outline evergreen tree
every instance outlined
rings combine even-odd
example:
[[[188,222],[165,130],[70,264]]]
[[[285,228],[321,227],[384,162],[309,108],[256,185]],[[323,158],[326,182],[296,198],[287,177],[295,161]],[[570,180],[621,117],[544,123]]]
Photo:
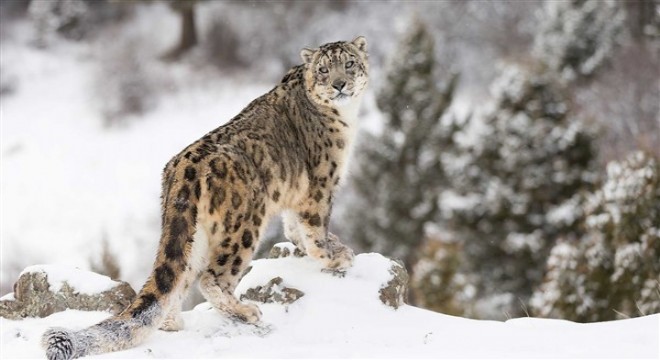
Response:
[[[357,163],[352,180],[357,196],[346,213],[352,239],[364,248],[403,259],[409,269],[414,262],[413,253],[425,237],[424,225],[437,217],[438,187],[442,184],[444,176],[440,156],[443,150],[452,144],[452,134],[456,130],[454,125],[441,121],[442,116],[450,105],[457,77],[453,75],[444,88],[439,87],[435,77],[434,40],[424,24],[418,21],[399,46],[386,79],[386,85],[377,96],[377,104],[383,114],[383,129],[379,135],[365,134],[356,153]]]
[[[502,295],[508,295],[507,309],[517,309],[512,315],[523,315],[526,303],[535,288],[542,281],[546,259],[557,238],[574,239],[582,237],[583,193],[596,183],[593,133],[571,111],[571,99],[568,87],[593,75],[609,57],[623,22],[623,14],[618,3],[587,0],[573,0],[561,2],[547,2],[535,41],[534,58],[528,66],[510,65],[492,86],[494,102],[481,117],[470,120],[467,139],[449,171],[453,189],[446,197],[454,200],[442,204],[448,215],[448,225],[465,241],[466,271],[478,274],[481,279],[479,287],[481,298],[497,298],[501,305]]]
[[[589,77],[608,59],[615,45],[618,34],[622,31],[625,19],[625,13],[619,3],[613,0],[572,0],[568,1],[547,1],[539,31],[535,39],[534,52],[537,58],[541,59],[553,70],[561,74],[564,79],[570,80]]]
[[[560,238],[552,250],[547,262],[544,282],[535,292],[531,303],[533,312],[540,316],[557,317],[578,321],[604,321],[626,316],[641,315],[660,311],[660,240],[658,210],[658,162],[639,153],[622,163],[612,162],[608,167],[607,181],[589,200],[584,207],[585,217],[580,221],[589,232],[584,236]],[[625,18],[620,2],[574,1],[548,4],[548,19],[536,43],[536,53],[542,57],[551,68],[561,72],[565,80],[573,80],[593,75],[594,70],[606,61],[624,24]],[[625,4],[629,11],[632,4]]]
[[[580,241],[562,241],[555,246],[548,261],[548,270],[543,284],[535,293],[531,304],[535,314],[546,317],[555,317],[577,321],[602,321],[660,312],[660,165],[656,160],[641,153],[635,153],[622,163],[613,162],[608,165],[606,182],[590,197],[586,207],[587,214],[586,223],[591,232]]]
[[[468,267],[480,275],[482,296],[510,293],[512,302],[526,301],[535,285],[541,281],[546,258],[555,238],[577,232],[581,198],[580,191],[591,186],[593,159],[592,135],[569,111],[564,89],[554,79],[552,73],[512,66],[495,83],[492,90],[495,101],[494,105],[479,122],[473,122],[474,128],[460,155],[447,170],[452,180],[455,199],[442,205],[449,212],[448,225],[464,239]]]

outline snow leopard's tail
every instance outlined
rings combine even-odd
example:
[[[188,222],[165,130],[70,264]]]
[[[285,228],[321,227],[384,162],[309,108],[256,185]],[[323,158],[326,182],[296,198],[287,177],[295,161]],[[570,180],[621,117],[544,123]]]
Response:
[[[179,315],[181,303],[189,285],[195,280],[197,273],[195,268],[192,264],[193,246],[204,246],[196,243],[193,238],[197,221],[197,206],[200,198],[192,194],[182,178],[175,180],[166,167],[163,185],[163,229],[158,252],[152,273],[132,304],[119,314],[90,327],[77,331],[60,328],[53,328],[46,331],[42,337],[42,344],[46,351],[47,358],[51,360],[62,360],[126,349],[141,343],[146,337],[160,327],[168,315]]]
[[[142,292],[132,305],[119,314],[90,327],[77,331],[61,328],[50,328],[42,335],[42,344],[46,350],[46,357],[51,360],[57,360],[74,359],[80,357],[108,352],[123,350],[134,346],[138,344],[158,327],[166,314],[164,307],[165,301],[159,302],[155,295]]]

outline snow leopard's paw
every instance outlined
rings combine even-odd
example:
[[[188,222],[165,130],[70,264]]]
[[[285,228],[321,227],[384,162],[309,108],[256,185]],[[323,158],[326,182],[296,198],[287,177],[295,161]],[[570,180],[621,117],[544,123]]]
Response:
[[[230,310],[231,317],[239,320],[246,323],[251,324],[255,324],[259,322],[261,318],[262,314],[258,306],[254,304],[242,303],[238,303],[234,308]]]
[[[353,250],[348,247],[340,242],[337,236],[331,233],[328,233],[328,242],[327,244],[330,255],[330,258],[326,264],[326,268],[341,271],[347,269],[351,267],[355,256]]]
[[[165,331],[178,331],[183,330],[184,326],[184,322],[181,314],[177,312],[178,313],[170,313],[165,319],[161,325],[159,329]]]

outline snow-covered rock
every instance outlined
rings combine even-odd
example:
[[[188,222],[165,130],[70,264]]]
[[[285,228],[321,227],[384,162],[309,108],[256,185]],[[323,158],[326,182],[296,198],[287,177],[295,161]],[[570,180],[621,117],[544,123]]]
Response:
[[[71,267],[59,265],[35,265],[24,269],[14,287],[14,292],[0,299],[0,317],[17,320],[28,317],[45,317],[54,313],[70,309],[93,311],[108,311],[114,314],[123,310],[136,296],[135,292],[128,283],[111,280],[109,277]]]
[[[354,266],[345,271],[338,272],[326,271],[318,261],[301,255],[293,243],[277,243],[271,251],[271,258],[253,261],[250,269],[241,281],[236,290],[237,295],[241,298],[264,303],[278,303],[289,304],[303,298],[303,295],[317,296],[325,298],[335,298],[339,301],[347,302],[356,296],[354,289],[356,281],[361,284],[359,296],[380,300],[382,304],[396,308],[403,306],[407,297],[408,275],[405,268],[398,262],[374,253],[356,255]],[[301,271],[305,271],[306,277],[299,276]]]
[[[304,296],[304,292],[294,288],[287,287],[282,285],[283,279],[280,277],[275,277],[263,286],[257,286],[253,288],[249,288],[245,293],[240,296],[240,300],[250,300],[262,303],[272,303],[274,302],[282,304],[291,304],[303,296]]]

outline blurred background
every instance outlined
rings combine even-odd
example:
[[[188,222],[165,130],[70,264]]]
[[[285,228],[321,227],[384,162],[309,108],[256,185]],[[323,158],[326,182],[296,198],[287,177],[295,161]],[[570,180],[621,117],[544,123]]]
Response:
[[[432,310],[465,317],[499,320],[523,316],[552,317],[584,322],[627,318],[660,312],[660,2],[655,0],[601,1],[323,1],[5,0],[0,3],[1,228],[0,294],[7,294],[23,268],[36,263],[63,263],[97,271],[140,287],[150,271],[159,236],[160,172],[169,158],[191,142],[230,119],[256,97],[269,90],[298,59],[299,49],[362,35],[368,38],[371,66],[370,87],[361,112],[361,135],[347,182],[336,201],[331,230],[359,252],[375,251],[403,260],[411,276],[410,304]],[[265,256],[274,242],[284,241],[279,222],[273,221],[257,255]],[[186,306],[202,301],[194,294]]]

